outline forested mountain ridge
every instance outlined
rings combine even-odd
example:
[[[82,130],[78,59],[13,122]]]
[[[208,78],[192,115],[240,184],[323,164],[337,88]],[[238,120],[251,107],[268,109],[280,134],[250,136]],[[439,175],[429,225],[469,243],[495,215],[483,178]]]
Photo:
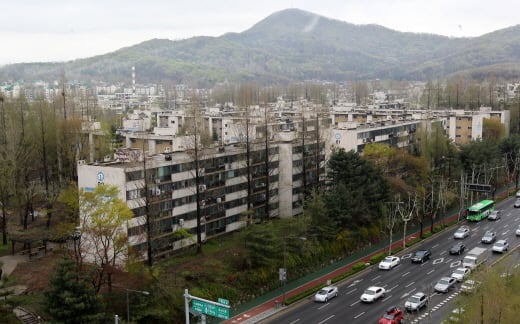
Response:
[[[57,80],[64,73],[68,80],[101,80],[113,82],[130,82],[132,65],[136,67],[138,83],[170,81],[208,86],[225,81],[236,82],[278,83],[316,79],[336,81],[368,79],[431,80],[459,73],[482,79],[490,76],[510,78],[520,73],[520,25],[503,29],[474,38],[455,38],[430,34],[398,32],[378,25],[356,25],[328,18],[297,9],[288,9],[272,14],[242,33],[230,33],[217,37],[196,37],[175,41],[163,39],[154,39],[102,55],[60,63],[32,63],[12,64],[0,68],[0,80]]]

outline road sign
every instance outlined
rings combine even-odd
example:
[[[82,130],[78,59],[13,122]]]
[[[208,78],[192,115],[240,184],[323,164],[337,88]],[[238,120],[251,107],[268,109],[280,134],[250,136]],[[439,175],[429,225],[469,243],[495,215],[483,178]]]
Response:
[[[218,303],[225,305],[229,305],[229,300],[222,298],[218,298]]]
[[[192,309],[201,313],[215,317],[217,317],[223,319],[229,319],[229,308],[219,306],[195,299],[192,299]]]

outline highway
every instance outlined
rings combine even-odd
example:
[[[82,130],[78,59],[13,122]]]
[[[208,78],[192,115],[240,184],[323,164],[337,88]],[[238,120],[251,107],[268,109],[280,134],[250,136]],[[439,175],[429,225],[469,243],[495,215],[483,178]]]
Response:
[[[458,241],[453,238],[453,234],[459,226],[453,226],[418,244],[398,254],[401,259],[401,264],[391,270],[379,270],[377,264],[342,282],[336,284],[339,288],[339,295],[325,303],[316,303],[312,300],[312,296],[296,304],[261,322],[262,323],[282,323],[286,324],[307,323],[325,324],[342,323],[377,323],[388,307],[395,305],[404,308],[404,304],[408,296],[420,291],[430,296],[430,303],[418,313],[405,315],[406,323],[440,323],[455,306],[449,303],[456,297],[459,292],[460,282],[446,294],[433,292],[433,286],[441,277],[448,276],[457,268],[461,266],[461,261],[467,251],[476,246],[487,247],[489,255],[487,264],[492,263],[503,255],[490,252],[493,244],[482,244],[480,241],[486,230],[496,231],[497,239],[507,239],[510,245],[509,252],[520,244],[520,237],[516,238],[515,231],[520,224],[520,209],[513,209],[514,198],[510,198],[496,205],[496,209],[502,210],[501,219],[494,221],[484,220],[477,223],[463,222],[459,225],[468,225],[471,230],[470,236],[462,240],[466,247],[466,251],[461,255],[450,255],[448,251],[451,246]],[[386,290],[385,297],[371,304],[366,304],[360,301],[360,296],[368,286],[383,286]],[[422,264],[411,263],[410,258],[413,252],[420,249],[428,249],[433,253],[430,260]]]

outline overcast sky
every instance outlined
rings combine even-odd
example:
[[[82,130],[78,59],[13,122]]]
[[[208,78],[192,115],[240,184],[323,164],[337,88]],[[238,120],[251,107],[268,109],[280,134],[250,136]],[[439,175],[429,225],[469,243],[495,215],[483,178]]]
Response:
[[[1,1],[0,30],[0,64],[31,62],[63,61],[103,54],[153,38],[181,39],[196,36],[219,36],[228,32],[242,32],[274,12],[289,8],[297,8],[328,17],[355,24],[377,24],[399,31],[430,33],[458,37],[473,37],[518,24],[520,15],[520,1],[516,0],[315,0],[186,0],[182,1],[174,0],[27,0],[19,1]]]

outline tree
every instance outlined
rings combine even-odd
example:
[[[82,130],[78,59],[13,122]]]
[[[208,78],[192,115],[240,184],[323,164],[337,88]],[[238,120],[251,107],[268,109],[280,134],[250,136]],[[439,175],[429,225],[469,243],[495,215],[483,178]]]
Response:
[[[102,323],[106,322],[101,311],[99,298],[94,291],[85,280],[78,277],[74,261],[68,258],[63,258],[56,266],[49,278],[49,283],[50,289],[44,293],[44,303],[46,311],[53,317],[54,322],[63,323]]]
[[[93,259],[96,264],[101,265],[116,265],[116,261],[122,254],[126,252],[128,242],[126,224],[132,217],[132,212],[124,201],[118,198],[119,188],[115,186],[107,185],[98,185],[93,191],[89,192],[85,191],[81,191],[79,195],[79,205],[81,221],[81,226],[85,239],[81,239],[82,249],[85,248]]]
[[[482,139],[487,140],[498,142],[505,137],[505,127],[499,120],[495,119],[484,119],[483,124]]]

